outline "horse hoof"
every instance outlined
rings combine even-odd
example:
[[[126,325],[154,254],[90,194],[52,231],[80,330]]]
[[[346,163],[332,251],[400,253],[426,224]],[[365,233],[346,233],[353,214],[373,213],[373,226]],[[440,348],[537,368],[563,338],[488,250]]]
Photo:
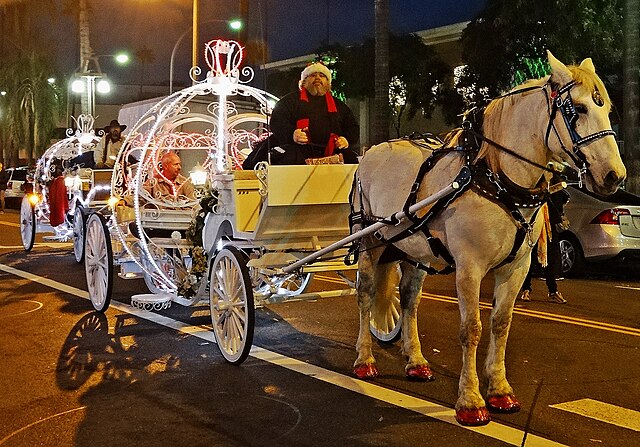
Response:
[[[354,367],[353,372],[356,377],[363,380],[372,379],[378,376],[379,374],[378,370],[375,364],[365,364]]]
[[[480,426],[488,424],[491,420],[490,414],[486,407],[479,408],[468,408],[464,409],[456,410],[456,421],[460,424],[464,426]]]
[[[432,381],[436,379],[431,369],[428,365],[421,365],[411,368],[407,369],[406,374],[407,378],[411,380],[422,381]]]
[[[487,406],[491,411],[499,413],[513,413],[518,412],[521,408],[521,403],[517,400],[513,394],[508,394],[501,396],[492,396],[488,397],[487,402]]]

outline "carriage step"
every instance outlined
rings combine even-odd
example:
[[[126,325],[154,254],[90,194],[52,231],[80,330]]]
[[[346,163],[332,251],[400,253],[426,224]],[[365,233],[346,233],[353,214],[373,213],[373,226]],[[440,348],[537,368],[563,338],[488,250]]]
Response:
[[[62,235],[44,236],[43,239],[44,242],[66,242],[73,238],[73,234],[69,235]]]
[[[118,272],[118,277],[129,280],[130,279],[135,279],[144,278],[144,274],[141,272],[125,272],[127,273],[120,271],[122,272]]]
[[[139,294],[131,296],[131,306],[140,310],[151,311],[158,311],[166,309],[170,307],[175,295],[169,294]]]

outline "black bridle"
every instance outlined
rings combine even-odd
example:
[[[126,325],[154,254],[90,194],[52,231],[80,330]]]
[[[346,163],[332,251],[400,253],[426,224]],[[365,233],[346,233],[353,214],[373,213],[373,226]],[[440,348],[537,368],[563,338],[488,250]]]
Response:
[[[561,148],[571,159],[577,168],[580,185],[590,165],[581,149],[600,139],[609,136],[616,136],[616,133],[611,129],[603,130],[583,137],[576,131],[576,126],[579,115],[574,106],[570,91],[576,84],[576,81],[571,81],[562,87],[558,88],[551,87],[551,92],[549,95],[546,89],[546,85],[542,87],[546,97],[549,110],[549,121],[545,136],[545,144],[550,150],[549,143],[549,137],[552,129],[556,136]],[[555,124],[556,113],[559,111],[562,116],[573,145],[571,149],[567,148],[561,139]],[[602,101],[596,89],[593,96],[594,101],[599,106],[597,99]]]

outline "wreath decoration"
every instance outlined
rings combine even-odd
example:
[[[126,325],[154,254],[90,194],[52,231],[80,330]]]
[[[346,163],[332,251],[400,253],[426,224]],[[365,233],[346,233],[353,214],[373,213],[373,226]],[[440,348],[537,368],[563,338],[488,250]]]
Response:
[[[195,214],[185,234],[186,238],[193,246],[189,251],[192,260],[191,267],[179,282],[177,291],[179,295],[185,298],[192,298],[197,294],[201,281],[207,270],[207,265],[208,255],[204,249],[203,245],[202,234],[205,218],[207,214],[213,212],[218,202],[218,198],[214,191],[208,191],[201,199],[199,203],[199,209]]]

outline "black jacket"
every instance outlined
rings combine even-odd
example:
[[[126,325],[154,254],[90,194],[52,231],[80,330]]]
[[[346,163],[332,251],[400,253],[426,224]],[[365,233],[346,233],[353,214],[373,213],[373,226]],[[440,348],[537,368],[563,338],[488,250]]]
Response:
[[[359,140],[359,125],[349,107],[339,99],[334,97],[337,113],[329,113],[324,95],[319,97],[308,94],[309,102],[300,100],[300,92],[296,91],[286,95],[277,103],[273,111],[270,123],[270,128],[280,145],[284,146],[295,144],[293,140],[293,133],[297,126],[297,120],[304,118],[309,118],[309,134],[312,145],[318,147],[325,147],[332,133],[346,138],[349,143],[349,149],[355,150]]]
[[[0,172],[0,190],[6,190],[8,186],[8,182],[10,178],[10,174],[6,169],[2,169]]]

